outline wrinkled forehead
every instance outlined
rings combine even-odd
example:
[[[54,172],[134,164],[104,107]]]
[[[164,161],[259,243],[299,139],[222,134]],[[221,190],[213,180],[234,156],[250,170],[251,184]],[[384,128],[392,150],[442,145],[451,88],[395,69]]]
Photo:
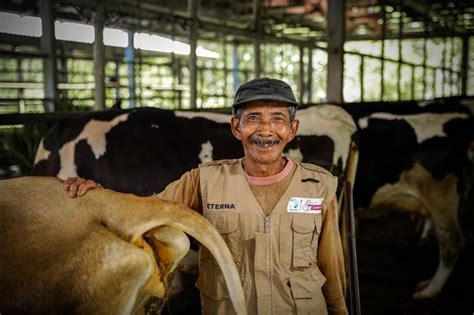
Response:
[[[271,100],[256,100],[258,101],[254,101],[247,103],[244,107],[244,113],[251,112],[262,112],[266,111],[275,112],[283,112],[289,114],[289,110],[288,109],[290,105],[287,103],[279,101]]]

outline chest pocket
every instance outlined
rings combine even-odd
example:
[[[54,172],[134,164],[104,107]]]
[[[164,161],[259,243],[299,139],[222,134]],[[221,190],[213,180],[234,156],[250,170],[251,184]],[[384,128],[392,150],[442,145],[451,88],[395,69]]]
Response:
[[[287,267],[291,266],[296,268],[307,267],[314,263],[316,260],[319,234],[321,229],[321,215],[297,214],[292,215],[282,215],[280,225],[280,261],[283,266]]]
[[[240,256],[239,244],[240,238],[239,221],[239,213],[231,211],[220,211],[216,212],[206,211],[204,215],[208,221],[212,224],[221,235],[226,243],[231,253],[233,258],[238,266],[238,259]],[[212,256],[208,250],[202,247],[201,252],[201,261],[205,260],[209,260],[217,264]]]

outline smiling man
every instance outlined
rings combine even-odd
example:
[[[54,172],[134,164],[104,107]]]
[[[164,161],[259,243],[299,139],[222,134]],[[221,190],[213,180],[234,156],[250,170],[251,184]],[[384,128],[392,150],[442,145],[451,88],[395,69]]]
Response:
[[[299,122],[295,118],[298,103],[289,85],[278,79],[258,78],[241,85],[235,94],[231,127],[233,135],[242,142],[245,155],[242,159],[215,161],[201,165],[185,174],[159,194],[160,198],[182,203],[204,215],[219,231],[229,247],[240,273],[250,314],[347,314],[344,297],[345,280],[342,250],[338,227],[336,191],[337,179],[323,168],[310,164],[298,163],[283,156],[284,147],[295,137]],[[200,252],[199,263],[200,274],[196,285],[201,290],[202,314],[233,314],[234,312],[223,277],[217,264],[207,250],[202,248]],[[99,187],[96,183],[79,178],[73,178],[65,181],[65,188],[71,196],[82,195],[89,189]]]

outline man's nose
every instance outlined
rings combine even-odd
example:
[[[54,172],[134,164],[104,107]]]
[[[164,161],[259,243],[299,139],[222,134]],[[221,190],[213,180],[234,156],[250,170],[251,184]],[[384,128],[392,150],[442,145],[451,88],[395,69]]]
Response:
[[[271,120],[269,119],[261,119],[258,125],[258,134],[261,135],[265,136],[272,135],[274,131],[274,127]]]

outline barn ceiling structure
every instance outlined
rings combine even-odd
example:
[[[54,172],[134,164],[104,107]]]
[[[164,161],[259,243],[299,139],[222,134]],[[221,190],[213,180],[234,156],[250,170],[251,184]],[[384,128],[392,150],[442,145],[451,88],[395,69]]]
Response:
[[[54,37],[54,20],[71,21],[94,25],[96,38],[101,38],[102,33],[96,30],[106,27],[116,28],[131,32],[148,32],[177,39],[190,44],[190,55],[186,62],[189,70],[189,78],[186,90],[189,94],[190,108],[196,107],[197,89],[196,47],[198,41],[224,41],[228,43],[248,44],[253,47],[253,77],[263,75],[261,45],[270,43],[278,45],[289,44],[299,47],[300,51],[300,81],[296,82],[301,100],[306,99],[305,103],[311,103],[311,70],[303,64],[303,59],[309,57],[312,48],[327,51],[327,102],[342,103],[344,42],[373,40],[382,42],[382,55],[380,59],[384,59],[384,41],[402,39],[455,38],[461,39],[463,46],[462,66],[458,72],[442,67],[444,84],[444,70],[448,71],[447,76],[460,82],[459,94],[465,96],[468,78],[469,39],[474,33],[474,4],[470,1],[454,1],[432,0],[423,2],[414,0],[251,0],[236,1],[224,0],[113,0],[94,1],[90,0],[7,0],[0,3],[0,11],[42,18],[43,37],[31,37],[0,33],[0,56],[14,57],[41,57],[44,61],[44,102],[46,111],[53,111],[58,96],[57,87],[58,78],[57,59],[64,53],[70,58],[80,57],[94,58],[95,102],[96,110],[105,108],[104,64],[112,55],[123,54],[123,49],[105,49],[101,40],[91,45],[69,42],[58,45]],[[416,64],[410,64],[414,76]],[[423,76],[427,65],[423,63]]]

